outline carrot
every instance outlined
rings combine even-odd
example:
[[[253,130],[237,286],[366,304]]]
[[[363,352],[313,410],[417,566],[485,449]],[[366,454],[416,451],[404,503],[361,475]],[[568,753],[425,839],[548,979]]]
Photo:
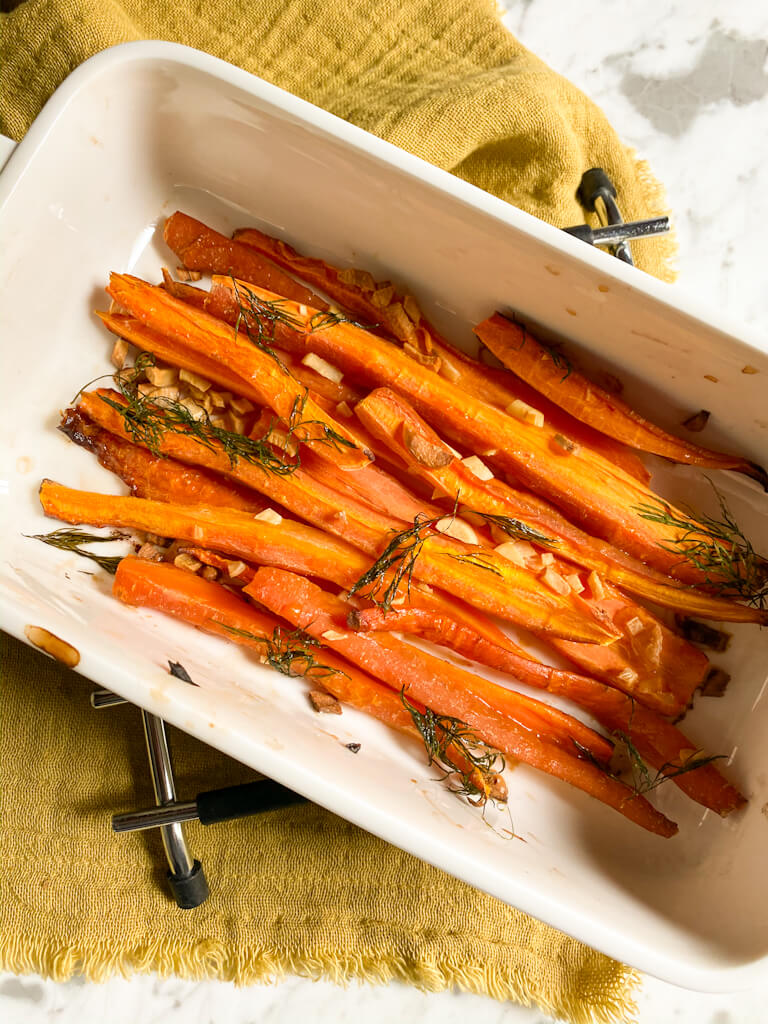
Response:
[[[483,609],[524,624],[532,624],[546,632],[590,642],[610,642],[614,635],[610,628],[583,613],[580,601],[542,592],[535,576],[498,559],[499,575],[460,560],[456,553],[463,553],[465,545],[438,534],[426,538],[413,570],[417,577],[463,597]],[[329,530],[377,554],[387,541],[386,520],[381,514],[342,498],[336,499],[330,489],[300,477],[298,471],[285,477],[261,472],[256,485],[291,511],[303,502],[303,517],[322,524]],[[165,433],[161,447],[164,453],[198,462],[223,472],[232,471],[225,457],[181,434]],[[92,393],[81,397],[81,405],[94,421],[125,437],[121,416]],[[75,505],[69,515],[105,513],[105,504],[83,507],[77,504],[77,492],[68,492]],[[236,478],[248,483],[255,479],[256,466],[236,467]],[[202,542],[202,537],[189,537],[178,532],[163,533],[159,528],[135,524],[137,528]],[[204,545],[227,552],[224,536],[219,542],[205,540]],[[356,578],[361,577],[371,564],[366,562]],[[152,510],[161,522],[165,518],[160,510]],[[43,486],[40,497],[54,493]],[[51,515],[65,518],[52,508]]]
[[[115,474],[128,485],[133,496],[164,502],[195,505],[222,506],[258,514],[267,504],[251,490],[226,481],[217,475],[202,469],[197,469],[168,458],[162,458],[95,425],[80,409],[67,409],[64,414],[60,428],[72,441],[96,454],[101,465]]]
[[[385,612],[378,608],[356,609],[349,613],[346,623],[355,630],[380,630],[405,632],[449,648],[466,657],[492,668],[506,672],[520,682],[566,697],[590,713],[604,727],[612,733],[627,736],[641,757],[656,770],[669,773],[673,782],[692,799],[723,816],[745,804],[745,798],[727,782],[713,764],[706,764],[686,773],[670,774],[683,764],[696,747],[683,733],[659,715],[612,687],[589,677],[543,664],[499,632],[499,639],[491,639],[474,631],[472,624],[450,618],[433,609],[411,606]]]
[[[475,332],[482,341],[508,368],[575,418],[599,431],[636,449],[661,456],[676,462],[743,473],[755,479],[768,491],[768,473],[760,466],[742,457],[712,451],[670,434],[641,416],[619,397],[606,391],[564,360],[561,356],[540,343],[519,325],[497,313],[475,327]]]
[[[312,330],[312,321],[317,312],[253,286],[249,289],[263,301],[280,301],[282,312],[297,325],[296,336],[304,345],[371,386],[387,385],[410,401],[425,418],[434,422],[455,441],[477,451],[495,450],[497,462],[531,488],[558,505],[565,512],[606,539],[678,578],[697,582],[705,581],[704,574],[667,547],[692,534],[641,517],[636,510],[643,504],[660,505],[658,497],[646,486],[584,445],[565,455],[556,453],[558,433],[549,427],[524,422],[472,397],[404,355],[396,346],[350,323],[339,323]],[[684,513],[668,507],[683,520],[688,519]],[[231,288],[247,288],[242,283],[230,282]]]
[[[340,269],[322,260],[303,256],[285,242],[252,228],[237,230],[232,236],[298,277],[312,284],[353,313],[387,332],[403,344],[412,358],[448,379],[469,394],[504,410],[515,398],[539,408],[556,428],[580,443],[587,444],[640,480],[648,482],[649,474],[638,458],[624,446],[581,423],[535,392],[523,382],[503,371],[484,366],[449,343],[425,316],[412,296],[402,294],[388,281],[376,282],[368,272],[350,268]]]
[[[322,309],[328,308],[323,300],[290,277],[271,261],[263,258],[252,249],[230,239],[184,213],[177,211],[166,220],[163,233],[165,242],[187,269],[222,274],[230,274],[258,283],[271,290],[280,292],[299,302],[312,304]]]
[[[221,321],[175,298],[162,288],[150,285],[132,276],[112,273],[107,291],[113,299],[153,330],[165,335],[177,345],[182,345],[229,369],[257,391],[259,404],[270,406],[285,422],[293,422],[298,418],[303,425],[298,436],[304,443],[326,443],[333,438],[348,447],[341,447],[337,454],[339,468],[352,470],[367,465],[370,459],[346,434],[345,429],[308,397],[307,391],[271,353],[258,346]]]
[[[585,533],[543,502],[496,479],[482,479],[462,462],[406,401],[389,389],[378,388],[355,406],[356,415],[371,434],[388,444],[391,452],[414,474],[429,482],[437,492],[454,501],[460,495],[462,507],[484,514],[511,518],[540,536],[537,544],[578,565],[595,572],[626,590],[662,605],[702,617],[725,621],[768,623],[768,613],[764,610],[713,596],[683,585],[634,559],[618,549]]]
[[[357,578],[370,563],[365,556],[347,544],[318,530],[287,519],[278,524],[255,518],[249,513],[234,509],[176,505],[130,497],[105,495],[71,489],[49,480],[43,480],[40,490],[40,501],[46,515],[72,523],[84,523],[137,529],[172,537],[187,543],[206,547],[242,560],[277,566],[335,581],[342,585]]]
[[[271,648],[278,647],[278,654],[287,648],[288,632],[282,622],[260,611],[222,586],[166,564],[149,562],[129,557],[119,562],[112,593],[127,605],[153,608],[175,616],[203,630],[257,651],[262,662]],[[290,661],[287,674],[301,676],[326,690],[341,701],[420,741],[422,737],[409,712],[398,695],[325,647],[315,655],[315,664],[299,656]],[[501,776],[484,774],[465,760],[463,752],[450,746],[451,760],[466,771],[474,785],[485,795],[506,800],[506,786]],[[423,712],[425,707],[416,703],[416,709]]]
[[[631,820],[660,835],[669,837],[676,833],[677,827],[631,789],[590,762],[568,754],[549,739],[495,711],[477,693],[488,694],[490,684],[443,661],[385,634],[358,634],[348,630],[345,621],[349,606],[302,578],[278,570],[261,569],[245,590],[250,597],[327,644],[339,653],[386,683],[444,714],[454,715],[472,727],[486,742],[528,764],[566,781],[615,808]]]

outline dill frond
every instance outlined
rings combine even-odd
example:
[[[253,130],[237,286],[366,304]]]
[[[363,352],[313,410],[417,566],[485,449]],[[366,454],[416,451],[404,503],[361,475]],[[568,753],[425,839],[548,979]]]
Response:
[[[450,779],[454,791],[469,798],[477,798],[473,802],[485,804],[487,797],[486,792],[478,787],[467,768],[467,764],[489,782],[497,775],[504,771],[505,761],[503,754],[480,739],[468,724],[455,717],[438,714],[427,706],[422,712],[406,697],[404,686],[401,690],[401,701],[409,713],[424,742],[430,766],[434,764],[443,772],[442,780]]]
[[[687,562],[702,572],[706,583],[717,591],[721,596],[741,598],[751,605],[764,609],[768,604],[768,575],[765,559],[758,554],[733,517],[721,492],[709,481],[718,500],[721,518],[707,515],[698,515],[685,506],[683,515],[661,499],[657,504],[641,504],[634,509],[640,518],[683,531],[681,536],[673,541],[660,542],[659,546],[670,553],[679,555],[681,564]]]
[[[407,592],[410,596],[410,589],[414,568],[426,538],[440,520],[445,519],[444,514],[430,519],[419,512],[411,526],[394,535],[380,556],[373,564],[352,586],[349,591],[350,595],[363,591],[365,597],[386,611],[391,609],[393,599],[397,596],[401,583],[405,581]],[[385,578],[391,570],[391,578],[385,586]]]
[[[485,570],[499,577],[503,577],[501,570],[490,562],[491,553],[487,551],[475,551],[464,554],[454,554],[450,553],[446,556],[463,563],[474,566],[473,567]]]
[[[126,538],[126,534],[113,532],[105,536],[94,535],[85,531],[68,528],[61,528],[47,534],[33,535],[23,535],[31,539],[36,539],[46,544],[61,550],[69,551],[94,562],[105,571],[114,575],[123,556],[106,556],[85,550],[81,545],[86,544],[111,542]]]
[[[540,533],[520,520],[507,516],[468,510],[481,518],[490,525],[495,526],[513,539],[525,540],[546,547],[556,546],[559,542],[556,538],[552,538]]]
[[[264,662],[283,675],[307,677],[319,679],[336,674],[346,675],[346,673],[323,664],[318,660],[309,648],[321,648],[321,644],[301,629],[296,629],[288,633],[280,626],[275,627],[271,636],[259,635],[220,622],[216,624],[234,635],[255,641],[264,647]]]
[[[649,769],[634,745],[629,734],[617,730],[613,735],[624,744],[631,762],[631,787],[639,795],[646,795],[666,782],[718,760],[726,757],[726,755],[705,755],[702,751],[694,750],[679,762],[667,762],[654,772]]]

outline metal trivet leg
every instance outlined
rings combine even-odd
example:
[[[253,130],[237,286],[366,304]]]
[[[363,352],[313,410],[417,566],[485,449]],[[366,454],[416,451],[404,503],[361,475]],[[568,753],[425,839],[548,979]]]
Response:
[[[172,764],[164,720],[142,709],[142,718],[152,780],[157,806],[112,816],[112,829],[118,833],[159,827],[170,870],[167,877],[173,895],[180,909],[193,909],[208,899],[209,889],[200,861],[193,859],[188,849],[182,823],[193,819],[207,825],[253,815],[305,802],[305,798],[274,781],[258,776],[254,782],[198,793],[194,800],[177,801]],[[123,698],[107,690],[98,690],[91,694],[91,705],[98,709],[128,703]]]

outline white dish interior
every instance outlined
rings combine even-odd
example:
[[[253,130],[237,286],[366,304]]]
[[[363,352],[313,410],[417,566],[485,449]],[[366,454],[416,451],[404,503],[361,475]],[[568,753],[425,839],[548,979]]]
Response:
[[[510,807],[519,841],[505,841],[439,784],[416,748],[351,709],[329,722],[308,707],[305,685],[261,668],[245,653],[158,614],[125,608],[110,597],[108,578],[81,574],[90,564],[21,536],[55,528],[40,512],[35,493],[43,476],[86,489],[123,493],[118,481],[55,430],[59,414],[82,384],[108,370],[109,339],[90,312],[105,305],[103,286],[109,269],[130,270],[155,280],[162,264],[176,265],[157,228],[178,207],[223,230],[258,224],[315,254],[405,283],[450,338],[472,348],[470,325],[500,307],[510,308],[576,341],[622,378],[628,399],[670,428],[701,407],[714,415],[701,441],[766,459],[768,357],[684,296],[332,117],[212,58],[181,47],[154,43],[115,48],[83,66],[56,94],[0,177],[0,269],[3,372],[0,595],[4,628],[20,636],[27,623],[42,625],[79,648],[83,674],[382,837],[607,952],[667,980],[705,990],[747,986],[765,967],[768,954],[768,889],[764,878],[768,833],[768,638],[755,627],[736,627],[729,652],[712,659],[734,675],[722,700],[700,698],[683,727],[702,748],[731,755],[729,775],[751,799],[747,810],[723,822],[666,785],[654,794],[655,803],[680,823],[680,836],[668,842],[649,835],[591,799],[523,766],[509,773]],[[717,474],[717,484],[756,545],[768,550],[767,498],[754,483],[731,474]],[[702,474],[656,463],[656,479],[666,495],[712,510],[712,494]],[[167,675],[167,659],[181,660],[201,688],[193,688]],[[363,744],[357,756],[344,747],[351,740]]]

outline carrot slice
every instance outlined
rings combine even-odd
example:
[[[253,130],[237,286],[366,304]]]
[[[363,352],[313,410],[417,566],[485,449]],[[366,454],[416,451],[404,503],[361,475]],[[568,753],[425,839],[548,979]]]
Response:
[[[267,646],[257,638],[272,639],[275,630],[289,632],[285,625],[273,616],[257,610],[254,606],[221,585],[166,563],[156,563],[128,556],[120,562],[114,580],[113,595],[123,603],[134,606],[154,608],[181,619],[205,631],[254,649],[263,657]],[[324,647],[316,656],[326,670],[319,674],[308,673],[307,678],[326,689],[339,699],[402,731],[420,738],[409,713],[395,693]]]
[[[424,607],[408,607],[387,612],[374,608],[352,611],[346,619],[351,628],[358,630],[380,630],[405,632],[449,648],[466,657],[492,668],[507,672],[520,682],[566,697],[590,713],[605,728],[628,738],[643,759],[655,769],[669,775],[672,781],[693,800],[723,816],[744,805],[747,801],[721,774],[714,764],[708,763],[687,772],[675,774],[697,748],[682,732],[659,715],[610,686],[584,675],[558,669],[542,663],[501,634],[501,642],[495,642],[474,631],[471,626]]]
[[[222,274],[231,274],[258,283],[271,290],[280,292],[299,302],[312,304],[324,310],[328,306],[319,297],[286,274],[271,261],[262,257],[251,248],[230,239],[186,214],[177,211],[166,220],[163,233],[165,242],[187,269]]]
[[[231,288],[249,290],[265,301],[280,301],[282,313],[296,324],[296,336],[304,345],[371,386],[387,385],[410,401],[422,416],[437,423],[452,439],[476,451],[494,450],[496,461],[532,489],[559,505],[562,510],[612,543],[678,578],[696,582],[704,582],[704,574],[665,546],[693,535],[640,517],[638,506],[660,504],[657,496],[643,484],[584,445],[564,457],[553,450],[557,445],[557,431],[518,419],[468,395],[403,354],[396,346],[350,323],[337,323],[313,330],[312,322],[317,312],[256,287],[230,281]],[[684,522],[687,517],[678,510],[673,510]]]
[[[112,273],[107,290],[111,297],[150,328],[166,335],[177,344],[193,349],[196,353],[222,365],[245,380],[259,394],[259,403],[268,406],[287,422],[299,418],[304,425],[298,435],[304,443],[327,443],[334,437],[343,445],[337,453],[339,468],[356,469],[368,464],[370,459],[346,433],[342,425],[335,421],[308,396],[306,388],[301,385],[274,355],[252,343],[222,321],[175,298],[162,288],[151,285],[135,277]]]
[[[572,756],[543,736],[500,715],[475,694],[489,692],[483,680],[385,634],[359,634],[348,630],[345,619],[350,607],[299,576],[273,569],[261,569],[246,589],[246,593],[264,606],[319,639],[351,661],[395,688],[404,691],[444,714],[451,714],[468,723],[488,743],[530,765],[566,781],[615,808],[630,819],[657,834],[669,837],[676,833],[678,827],[629,788],[588,761]]]
[[[96,454],[101,465],[115,474],[128,485],[133,496],[164,502],[195,505],[223,506],[258,514],[267,504],[251,490],[226,481],[219,476],[203,469],[198,469],[172,459],[155,456],[147,450],[97,426],[79,409],[68,409],[64,414],[60,428],[72,441]]]
[[[233,237],[298,277],[314,285],[347,309],[374,325],[380,326],[406,346],[412,357],[477,398],[504,410],[515,398],[539,408],[556,428],[580,443],[587,444],[640,480],[648,482],[649,474],[638,458],[624,446],[581,423],[535,392],[524,383],[505,372],[484,366],[449,343],[427,319],[412,296],[402,294],[388,281],[376,282],[368,272],[349,268],[341,269],[322,260],[303,256],[283,241],[252,228],[236,230]]]
[[[356,415],[372,435],[389,446],[390,451],[414,474],[429,482],[436,491],[451,500],[461,499],[461,505],[476,512],[512,518],[541,537],[537,544],[576,564],[593,571],[624,589],[667,607],[686,610],[692,615],[724,621],[740,621],[768,624],[768,611],[708,595],[679,583],[627,555],[622,551],[582,531],[545,503],[496,479],[482,479],[463,463],[406,401],[389,389],[378,388],[355,406]],[[553,543],[543,543],[548,537]]]
[[[768,490],[768,473],[760,466],[742,457],[712,451],[670,434],[644,418],[619,397],[609,393],[570,365],[564,366],[562,358],[540,343],[519,325],[497,313],[475,327],[475,332],[483,342],[509,369],[580,421],[636,449],[658,455],[679,463],[733,471],[750,476]]]
[[[262,661],[270,640],[287,633],[284,623],[256,609],[219,584],[206,581],[193,574],[162,563],[153,563],[130,557],[119,562],[112,593],[123,603],[134,606],[154,608],[181,619],[205,631],[257,651]],[[296,674],[325,689],[339,700],[422,742],[422,737],[409,712],[397,694],[323,646],[316,659],[322,668],[301,672],[302,660],[298,658]],[[448,746],[452,762],[465,771],[476,788],[487,797],[506,800],[506,786],[502,777],[481,772],[466,760],[462,752],[452,744]],[[420,712],[426,709],[417,702],[412,702]]]

